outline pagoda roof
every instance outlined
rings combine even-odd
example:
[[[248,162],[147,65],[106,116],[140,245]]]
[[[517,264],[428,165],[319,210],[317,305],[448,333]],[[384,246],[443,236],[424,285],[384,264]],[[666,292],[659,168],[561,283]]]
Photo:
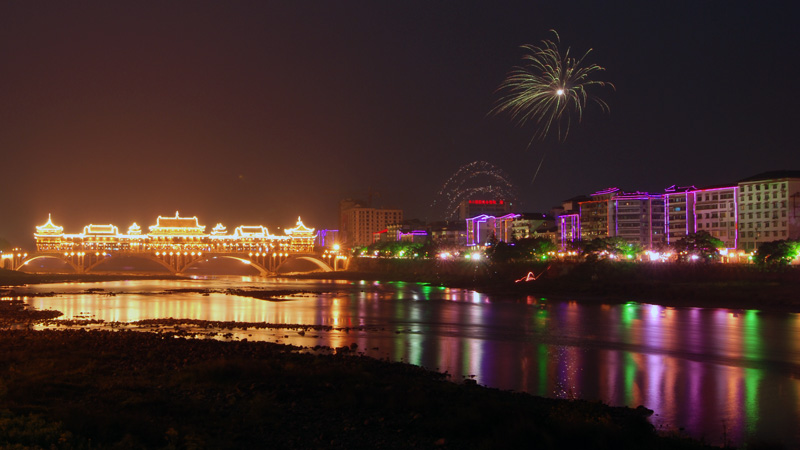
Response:
[[[128,234],[131,235],[137,235],[141,234],[141,227],[137,224],[134,222],[128,229]]]
[[[44,225],[40,226],[36,226],[36,234],[41,235],[58,235],[63,234],[63,227],[54,225],[52,221],[50,213],[48,216],[48,221]]]
[[[288,235],[306,235],[313,234],[315,230],[314,228],[309,228],[304,225],[300,217],[298,219],[296,226],[297,227],[285,229],[284,232]]]
[[[218,223],[212,230],[212,235],[222,235],[227,233],[227,229],[222,223]]]

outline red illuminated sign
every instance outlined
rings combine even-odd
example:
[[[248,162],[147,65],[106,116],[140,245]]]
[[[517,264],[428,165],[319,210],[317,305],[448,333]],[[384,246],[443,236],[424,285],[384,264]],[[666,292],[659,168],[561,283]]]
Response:
[[[504,200],[469,200],[469,204],[486,205],[502,205],[504,204]]]

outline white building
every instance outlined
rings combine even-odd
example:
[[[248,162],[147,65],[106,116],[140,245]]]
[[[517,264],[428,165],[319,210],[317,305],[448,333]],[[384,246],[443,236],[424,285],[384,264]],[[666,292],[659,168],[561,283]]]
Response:
[[[765,172],[742,180],[738,182],[739,248],[748,251],[756,250],[761,243],[779,240],[800,240],[800,171],[793,171],[775,171]]]

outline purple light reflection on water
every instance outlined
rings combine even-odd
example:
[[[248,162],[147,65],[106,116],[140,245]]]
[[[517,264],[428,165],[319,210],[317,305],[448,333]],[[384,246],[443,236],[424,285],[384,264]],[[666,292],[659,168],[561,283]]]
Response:
[[[641,404],[656,411],[651,421],[662,429],[683,429],[687,434],[721,445],[724,434],[735,445],[757,436],[786,443],[790,447],[800,446],[800,344],[800,315],[697,308],[671,308],[635,303],[607,305],[523,298],[498,298],[458,289],[449,289],[412,283],[367,283],[242,279],[155,282],[149,281],[36,286],[28,287],[29,292],[71,291],[63,297],[28,297],[27,302],[39,308],[60,309],[69,318],[88,312],[105,321],[127,321],[151,318],[182,317],[208,320],[330,325],[336,327],[370,326],[370,331],[310,331],[303,336],[288,330],[245,330],[236,336],[308,346],[321,345],[340,347],[356,343],[359,350],[376,357],[405,361],[450,373],[454,382],[473,374],[480,384],[552,397],[573,397],[635,407]],[[205,296],[189,293],[153,294],[166,289],[199,288],[221,289],[240,287],[313,290],[319,295],[296,297],[289,301],[273,302],[216,293]],[[85,293],[91,287],[116,292],[115,297]]]

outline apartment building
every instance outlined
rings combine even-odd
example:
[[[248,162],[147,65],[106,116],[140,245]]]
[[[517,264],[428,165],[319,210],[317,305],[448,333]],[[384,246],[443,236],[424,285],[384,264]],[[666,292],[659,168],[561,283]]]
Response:
[[[620,237],[630,244],[635,244],[647,249],[655,248],[665,243],[665,222],[664,199],[663,195],[640,192],[622,193],[613,199],[613,215],[616,219],[612,236]]]
[[[695,231],[694,210],[694,201],[695,197],[693,192],[697,190],[695,186],[678,187],[674,185],[665,190],[664,198],[665,206],[665,223],[666,243],[673,244],[680,239]]]
[[[386,229],[389,225],[399,223],[403,221],[403,211],[399,209],[388,209],[367,207],[364,203],[351,200],[345,200],[340,203],[340,231],[344,246],[351,247],[365,246],[373,243],[373,233]]]
[[[720,240],[724,243],[726,248],[732,249],[737,248],[738,240],[737,229],[738,225],[737,208],[736,200],[739,187],[735,185],[704,188],[696,190],[692,194],[694,205],[694,211],[695,233],[703,231]]]
[[[756,250],[761,243],[770,241],[790,239],[795,240],[800,239],[800,171],[769,171],[738,181],[738,216],[739,220],[738,239],[739,248],[748,251]]]
[[[580,229],[581,239],[585,241],[597,238],[620,237],[627,242],[639,245],[645,248],[652,248],[665,242],[664,226],[665,222],[664,196],[659,194],[652,194],[644,192],[625,192],[615,187],[600,191],[590,195],[590,200],[579,202],[579,213],[580,223],[578,227],[565,221],[560,221],[562,237],[567,235],[567,227],[571,230]]]

